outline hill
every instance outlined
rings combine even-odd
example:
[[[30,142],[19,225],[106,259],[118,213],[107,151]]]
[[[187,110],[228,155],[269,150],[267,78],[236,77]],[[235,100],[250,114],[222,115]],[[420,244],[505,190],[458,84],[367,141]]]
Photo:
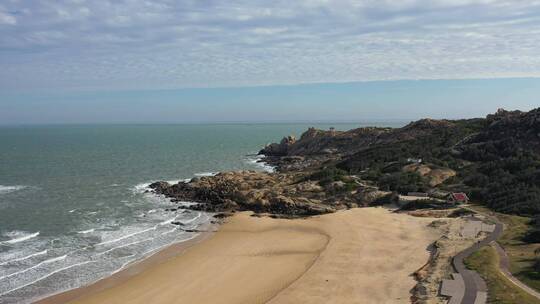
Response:
[[[272,144],[262,149],[259,153],[266,155],[269,162],[277,166],[282,171],[306,170],[319,170],[323,168],[334,167],[373,182],[382,189],[405,193],[413,191],[466,191],[472,199],[483,202],[492,209],[503,212],[526,215],[540,214],[540,108],[528,112],[500,110],[484,118],[461,120],[443,120],[423,119],[409,124],[402,128],[361,128],[343,132],[332,130],[327,131],[310,128],[297,140],[292,137],[284,138],[280,143]],[[422,164],[420,168],[410,168],[414,164]],[[424,172],[434,172],[431,176]]]

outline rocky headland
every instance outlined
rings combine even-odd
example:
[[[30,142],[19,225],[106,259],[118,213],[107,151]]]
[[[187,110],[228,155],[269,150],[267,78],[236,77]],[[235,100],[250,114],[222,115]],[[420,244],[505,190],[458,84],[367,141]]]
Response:
[[[413,122],[401,128],[380,128],[374,127],[360,128],[347,131],[308,129],[298,140],[293,136],[284,137],[280,142],[267,145],[258,153],[265,157],[261,160],[276,168],[276,173],[245,171],[220,173],[214,176],[195,178],[188,182],[182,182],[172,185],[165,182],[156,182],[150,186],[153,191],[171,198],[175,201],[187,201],[197,203],[184,208],[216,212],[252,211],[280,216],[307,216],[332,212],[343,209],[397,202],[397,194],[406,195],[411,192],[424,193],[439,199],[449,192],[457,191],[465,192],[472,198],[486,201],[488,206],[493,202],[499,210],[515,213],[530,213],[540,209],[539,205],[533,202],[516,201],[506,193],[499,194],[489,189],[499,187],[502,179],[512,188],[514,184],[530,192],[539,192],[535,185],[539,175],[533,172],[540,172],[539,152],[540,140],[540,109],[527,112],[501,110],[484,118],[461,120],[442,120],[424,119]],[[506,172],[491,170],[495,166],[510,167]],[[526,163],[527,167],[515,167],[516,160]]]
[[[337,210],[358,207],[364,200],[356,190],[361,188],[361,183],[353,177],[349,177],[327,183],[321,183],[316,180],[312,180],[310,175],[304,172],[282,173],[273,173],[249,171],[219,173],[215,176],[195,178],[188,182],[182,182],[172,185],[165,182],[158,182],[151,184],[150,188],[157,193],[171,198],[175,201],[187,201],[197,203],[186,208],[212,212],[253,211],[257,213],[267,213],[282,216],[307,216],[334,212]]]

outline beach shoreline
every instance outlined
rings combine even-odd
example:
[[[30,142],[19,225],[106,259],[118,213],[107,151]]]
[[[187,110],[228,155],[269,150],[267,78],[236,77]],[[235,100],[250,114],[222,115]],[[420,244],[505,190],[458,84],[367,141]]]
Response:
[[[383,208],[357,208],[319,216],[299,219],[275,219],[268,217],[254,217],[248,212],[238,213],[228,219],[214,232],[203,233],[200,237],[181,244],[179,248],[170,247],[156,254],[157,261],[151,261],[151,257],[112,276],[89,286],[62,293],[37,302],[41,304],[64,303],[68,302],[85,304],[102,303],[248,303],[297,303],[302,300],[311,303],[325,303],[330,296],[335,303],[350,303],[349,299],[368,300],[372,303],[405,303],[409,301],[410,291],[416,283],[411,274],[426,263],[429,257],[428,246],[441,235],[427,225],[433,220],[395,213]]]
[[[132,277],[141,273],[148,269],[165,262],[182,254],[187,250],[198,243],[210,238],[219,228],[219,224],[214,224],[208,223],[208,225],[204,226],[200,233],[193,238],[185,241],[171,244],[149,256],[133,263],[125,268],[97,281],[85,286],[67,290],[54,294],[33,302],[36,304],[45,304],[68,303],[82,297],[108,289],[119,285],[127,281]]]

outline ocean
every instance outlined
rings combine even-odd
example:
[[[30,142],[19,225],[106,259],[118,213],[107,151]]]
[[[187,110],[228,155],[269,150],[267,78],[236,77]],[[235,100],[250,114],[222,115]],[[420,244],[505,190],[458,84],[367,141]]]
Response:
[[[0,303],[28,303],[67,290],[86,285],[108,276],[150,255],[171,244],[195,238],[196,233],[183,231],[171,221],[181,221],[184,229],[196,229],[209,222],[212,214],[194,211],[164,211],[174,205],[168,199],[146,192],[148,184],[159,179],[173,182],[230,170],[272,170],[267,166],[257,162],[256,152],[268,143],[278,141],[285,135],[294,134],[298,136],[310,126],[327,129],[331,126],[341,130],[370,125],[398,127],[404,123],[392,122],[372,124],[203,124],[181,125],[92,125],[0,127]]]

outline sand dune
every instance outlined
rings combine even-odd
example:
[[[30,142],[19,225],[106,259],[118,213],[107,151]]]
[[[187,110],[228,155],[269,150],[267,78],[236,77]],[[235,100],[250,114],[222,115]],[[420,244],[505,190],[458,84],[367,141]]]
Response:
[[[365,208],[345,211],[313,218],[292,220],[250,217],[246,212],[230,218],[212,237],[191,247],[183,254],[151,267],[112,287],[101,291],[86,293],[73,303],[271,303],[409,303],[410,290],[416,283],[410,275],[427,261],[429,254],[426,250],[427,246],[439,236],[426,225],[432,220],[391,213],[383,208]]]

